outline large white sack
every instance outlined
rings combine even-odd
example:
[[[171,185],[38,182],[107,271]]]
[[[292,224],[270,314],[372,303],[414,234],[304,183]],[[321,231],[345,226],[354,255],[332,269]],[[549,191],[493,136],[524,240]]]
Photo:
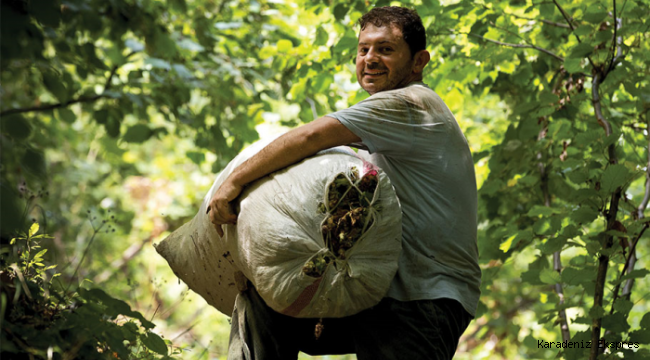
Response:
[[[236,226],[225,225],[225,236],[220,240],[205,213],[210,199],[218,187],[235,168],[263,148],[269,142],[258,142],[239,154],[217,178],[194,219],[176,231],[155,247],[165,257],[176,274],[209,303],[226,314],[231,313],[237,289],[234,273],[239,270],[251,281],[267,304],[276,311],[296,317],[341,317],[351,315],[374,305],[384,296],[396,271],[401,247],[401,211],[398,200],[386,174],[379,170],[379,182],[370,206],[374,221],[352,248],[346,251],[343,260],[332,254],[324,242],[321,227],[328,214],[322,211],[328,185],[342,172],[349,178],[354,167],[361,173],[374,169],[347,148],[330,149],[257,181],[246,188],[241,197],[239,218]],[[331,261],[319,278],[306,275],[302,268],[314,257],[326,254]]]

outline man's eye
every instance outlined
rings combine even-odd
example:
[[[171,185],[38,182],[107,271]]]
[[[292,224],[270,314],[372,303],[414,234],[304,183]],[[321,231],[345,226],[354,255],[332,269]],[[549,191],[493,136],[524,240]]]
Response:
[[[362,48],[358,50],[360,51],[358,52],[362,53],[366,53],[368,50],[366,48]]]
[[[388,47],[387,47],[383,48],[383,50],[384,52],[388,52],[392,51],[392,48]]]

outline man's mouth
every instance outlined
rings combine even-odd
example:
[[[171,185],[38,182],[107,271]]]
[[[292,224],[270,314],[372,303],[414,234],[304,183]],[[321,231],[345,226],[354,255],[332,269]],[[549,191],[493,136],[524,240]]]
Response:
[[[376,76],[383,75],[387,73],[387,71],[376,71],[372,72],[366,71],[365,70],[364,75],[371,76]]]

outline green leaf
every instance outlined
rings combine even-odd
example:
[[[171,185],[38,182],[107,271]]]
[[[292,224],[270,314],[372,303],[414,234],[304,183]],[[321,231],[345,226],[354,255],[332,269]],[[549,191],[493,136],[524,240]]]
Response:
[[[201,163],[205,161],[205,154],[204,152],[192,151],[188,151],[187,153],[186,151],[186,156],[192,160],[195,164],[200,165]]]
[[[277,48],[272,46],[265,46],[261,48],[258,54],[261,60],[266,59],[276,54],[277,52]]]
[[[31,148],[28,148],[25,152],[21,160],[21,162],[25,170],[37,176],[46,176],[46,166],[45,157],[43,151]]]
[[[582,206],[570,214],[570,218],[574,221],[579,224],[586,224],[590,223],[598,217],[599,213],[594,209],[589,206]]]
[[[621,281],[625,281],[629,279],[636,279],[643,278],[650,274],[650,270],[646,269],[635,269],[628,273],[622,277],[621,276]]]
[[[67,108],[61,108],[57,110],[60,119],[69,124],[73,123],[76,119],[77,118],[73,111]]]
[[[607,329],[615,333],[622,333],[627,331],[630,327],[624,314],[619,312],[615,312],[615,313],[604,316],[602,320],[602,326]]]
[[[181,13],[187,12],[187,5],[185,1],[186,0],[168,0],[168,5],[170,8],[175,10]]]
[[[565,267],[562,271],[561,276],[562,282],[571,285],[580,285],[586,282],[592,281],[593,273],[593,267],[582,268],[580,269],[572,267]]]
[[[43,73],[43,81],[44,85],[49,92],[62,103],[66,102],[68,99],[68,91],[65,87],[63,83],[58,76],[53,73],[49,71]]]
[[[29,121],[21,115],[9,115],[11,116],[1,117],[3,134],[6,134],[10,136],[15,140],[20,141],[27,139],[30,135],[32,131],[32,127]]]
[[[95,288],[87,290],[83,288],[80,288],[79,292],[82,297],[88,300],[99,300],[106,308],[104,313],[114,319],[118,315],[125,315],[139,320],[142,325],[145,329],[152,329],[155,325],[143,317],[141,313],[132,310],[127,303],[111,296],[101,289]]]
[[[594,306],[590,309],[589,313],[589,317],[594,318],[602,318],[606,313],[606,312],[602,306]]]
[[[146,347],[155,352],[162,355],[168,355],[168,349],[166,344],[162,338],[156,334],[151,332],[147,332],[146,334],[141,334],[140,338],[142,342]]]
[[[585,183],[588,179],[588,174],[582,169],[577,169],[567,173],[567,176],[571,182],[572,182],[579,185]]]
[[[130,321],[125,323],[121,326],[121,332],[122,338],[128,341],[133,342],[131,341],[136,341],[139,334],[139,328],[134,322]]]
[[[136,124],[128,129],[122,138],[124,141],[134,143],[141,143],[147,140],[151,137],[153,133],[151,129],[147,125],[141,124]]]
[[[43,249],[34,256],[34,259],[40,258],[44,257],[43,256],[47,251],[47,249]],[[31,228],[30,231],[31,233]]]
[[[614,306],[615,311],[618,312],[625,314],[627,316],[634,305],[634,303],[624,298],[617,298],[615,303]]]
[[[593,189],[587,188],[583,188],[578,190],[573,193],[572,200],[580,204],[585,202],[589,200],[596,200],[600,198],[597,191]],[[587,175],[583,171],[584,179],[579,183],[583,183],[588,179]]]
[[[500,251],[501,250],[505,253],[509,251],[512,245],[513,240],[515,239],[516,235],[512,235],[502,243],[501,244],[499,247]]]
[[[339,4],[335,6],[333,12],[336,20],[342,20],[348,12],[349,8],[345,3],[339,3]]]
[[[331,74],[327,73],[322,73],[312,79],[312,86],[311,91],[315,93],[327,93],[333,81]]]
[[[539,246],[539,249],[545,254],[553,254],[554,252],[562,250],[567,241],[567,237],[559,236],[558,237],[554,237],[547,239],[547,241]]]
[[[642,344],[650,344],[650,330],[648,329],[644,329],[642,330],[638,330],[631,332],[630,333],[630,339],[635,339],[632,341]],[[647,359],[647,357],[643,358],[639,358],[642,359]],[[650,352],[649,354],[646,355],[650,355]]]
[[[580,58],[566,58],[564,64],[565,69],[570,73],[575,73],[582,72],[583,68],[582,67],[582,59]]]
[[[601,180],[601,188],[600,190],[606,194],[613,193],[618,187],[622,187],[628,180],[630,173],[626,166],[622,164],[615,164],[609,166],[603,173]]]
[[[286,39],[282,39],[278,41],[276,45],[278,53],[279,52],[285,52],[285,53],[289,51],[293,48],[293,45],[291,41]]]
[[[650,331],[650,312],[647,312],[642,318],[640,322],[640,326],[645,329],[649,329]]]
[[[591,33],[592,31],[592,26],[590,25],[586,25],[586,24],[578,27],[574,30],[574,34],[578,35],[579,36],[583,36]]]
[[[529,269],[529,270],[521,274],[521,278],[523,282],[533,285],[543,285],[544,283],[540,281],[540,276],[541,270],[531,269]]]
[[[561,277],[559,273],[553,269],[547,268],[548,269],[543,269],[540,273],[540,281],[546,284],[553,285],[561,282]]]
[[[593,52],[594,49],[592,45],[582,42],[584,43],[580,43],[573,47],[567,56],[567,60],[569,58],[578,59],[582,59]]]
[[[104,125],[108,135],[113,138],[117,138],[120,134],[120,124],[119,120],[112,116],[108,116],[106,123]]]
[[[527,214],[527,216],[531,217],[544,216],[548,216],[559,213],[559,209],[554,208],[540,205],[536,205],[531,208]]]
[[[316,36],[313,44],[317,46],[326,45],[329,38],[328,34],[323,27],[318,27],[316,32]]]
[[[592,4],[587,10],[584,15],[583,19],[588,22],[593,24],[597,24],[602,22],[607,16],[608,10],[599,4]]]

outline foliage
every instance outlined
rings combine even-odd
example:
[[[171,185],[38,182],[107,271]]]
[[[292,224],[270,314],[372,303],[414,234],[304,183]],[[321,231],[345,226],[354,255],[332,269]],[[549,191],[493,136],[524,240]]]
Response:
[[[104,290],[97,288],[86,289],[80,288],[71,294],[65,289],[57,288],[51,281],[61,274],[50,271],[57,265],[44,266],[44,255],[48,250],[41,250],[39,239],[52,239],[44,234],[35,235],[39,230],[39,223],[34,223],[27,233],[11,240],[11,246],[2,248],[1,293],[1,306],[0,321],[2,325],[1,337],[3,354],[19,358],[90,359],[140,359],[173,358],[169,354],[168,343],[151,330],[155,325],[140,313],[132,310],[128,304],[107,294]],[[172,355],[179,355],[181,350],[175,349]]]
[[[137,308],[152,298],[165,309],[167,324],[182,323],[204,309],[179,295],[178,287],[144,279],[155,276],[174,278],[160,265],[151,265],[148,242],[164,235],[190,217],[212,181],[214,173],[271,124],[293,126],[357,102],[367,96],[354,82],[355,21],[373,5],[388,5],[389,1],[322,1],[100,0],[30,1],[2,1],[0,14],[3,37],[0,52],[2,163],[0,170],[3,245],[33,217],[56,236],[48,253],[74,265],[62,271],[61,281],[73,281],[76,276],[94,279],[118,293],[129,295]],[[458,358],[536,358],[595,359],[599,351],[539,347],[538,341],[631,341],[640,347],[606,349],[601,358],[647,358],[650,334],[648,297],[647,228],[649,128],[650,2],[646,0],[582,1],[459,1],[413,0],[399,3],[416,8],[425,22],[432,55],[424,79],[451,107],[471,144],[480,187],[479,238],[483,284],[479,313],[460,345]],[[117,233],[89,245],[86,208],[99,215],[112,209]],[[211,346],[220,355],[227,340],[227,322],[219,317],[223,328]],[[203,335],[191,330],[194,342],[205,344],[211,337],[211,326]],[[32,255],[30,271],[43,271]]]

